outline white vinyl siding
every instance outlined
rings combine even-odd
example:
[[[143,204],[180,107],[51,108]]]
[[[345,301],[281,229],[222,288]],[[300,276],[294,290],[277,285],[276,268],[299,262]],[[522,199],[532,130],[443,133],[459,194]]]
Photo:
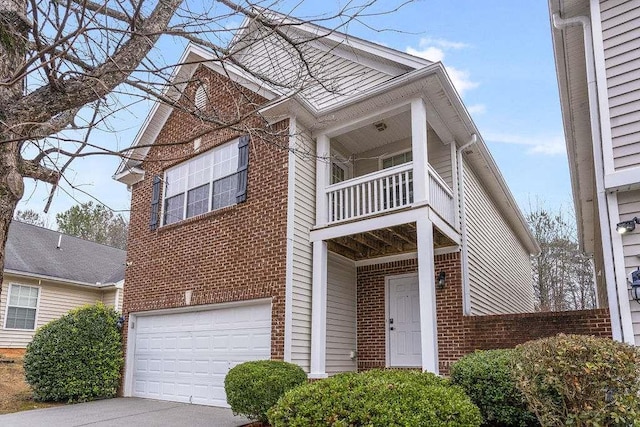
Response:
[[[123,289],[111,289],[103,292],[102,297],[102,301],[105,306],[113,307],[116,311],[122,312],[123,293]]]
[[[87,304],[92,304],[99,301],[103,301],[103,292],[99,290],[86,289],[81,287],[52,284],[45,281],[32,280],[20,278],[15,278],[5,274],[0,295],[0,317],[3,327],[6,317],[7,298],[10,283],[38,287],[40,288],[38,308],[36,322],[36,329],[55,319],[60,317],[72,309]],[[32,338],[35,331],[31,330],[18,330],[0,329],[0,348],[25,348]]]
[[[468,250],[469,283],[471,307],[471,313],[475,315],[527,312],[533,311],[532,269],[529,255],[466,162],[464,166],[464,182],[466,222]]]
[[[631,272],[637,269],[640,264],[638,256],[640,253],[640,233],[637,227],[634,232],[622,234],[623,251],[625,266],[625,272],[629,280]],[[636,191],[620,192],[617,195],[620,219],[625,220],[630,219],[636,216],[640,216],[640,190],[634,190]],[[640,304],[632,300],[629,294],[629,305],[631,314],[636,345],[640,345]]]
[[[256,75],[264,75],[266,79],[277,82],[284,87],[295,88],[301,91],[304,97],[318,109],[327,108],[355,95],[359,94],[394,77],[394,75],[382,72],[368,66],[360,64],[319,48],[319,44],[306,43],[298,45],[298,49],[303,52],[307,61],[302,62],[297,51],[277,37],[265,30],[255,32],[252,40],[239,57],[244,66],[253,70]],[[307,66],[311,68],[311,73],[307,70]]]
[[[609,105],[614,164],[616,170],[640,165],[640,0],[634,0],[621,2],[617,0],[605,0],[600,3]]]
[[[356,306],[356,268],[354,262],[333,253],[329,253],[328,259],[327,292],[326,371],[329,375],[341,372],[357,370],[356,358],[350,359],[350,352],[356,351],[357,341]]]
[[[315,225],[315,182],[316,160],[314,155],[306,155],[302,153],[315,153],[315,144],[307,134],[300,133],[297,137],[297,155],[293,156],[295,160],[294,195],[294,231],[293,254],[292,301],[292,313],[291,362],[299,365],[308,373],[310,368],[311,316],[312,270],[312,246],[309,240],[310,229]]]

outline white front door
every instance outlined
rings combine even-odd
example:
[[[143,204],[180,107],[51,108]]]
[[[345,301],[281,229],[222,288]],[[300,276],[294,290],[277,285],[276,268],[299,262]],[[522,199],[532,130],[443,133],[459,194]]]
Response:
[[[387,278],[388,306],[389,317],[387,322],[388,332],[388,351],[390,367],[421,367],[421,353],[420,322],[418,275],[405,275]]]

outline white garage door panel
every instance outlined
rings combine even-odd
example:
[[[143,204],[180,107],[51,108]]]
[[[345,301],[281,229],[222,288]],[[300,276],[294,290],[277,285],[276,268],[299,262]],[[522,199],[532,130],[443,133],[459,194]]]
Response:
[[[269,359],[271,351],[271,304],[261,304],[226,308],[213,310],[138,317],[136,321],[133,391],[133,396],[217,406],[227,406],[224,388],[224,379],[229,369],[245,361]]]

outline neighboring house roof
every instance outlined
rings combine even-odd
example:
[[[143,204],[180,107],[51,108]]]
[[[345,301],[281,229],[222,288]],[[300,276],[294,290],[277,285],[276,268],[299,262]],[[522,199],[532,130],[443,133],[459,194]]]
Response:
[[[295,116],[314,134],[340,120],[347,120],[369,108],[378,109],[390,106],[414,96],[424,96],[430,111],[429,122],[445,144],[453,141],[459,146],[464,145],[473,134],[477,135],[477,143],[465,151],[465,156],[490,192],[493,200],[516,232],[517,236],[530,253],[536,254],[541,250],[495,162],[442,64],[433,62],[315,25],[305,23],[298,25],[284,25],[288,30],[315,39],[309,46],[317,50],[324,66],[322,74],[331,76],[331,80],[340,90],[333,92],[324,90],[324,86],[306,88],[301,93],[286,94],[230,63],[222,67],[216,62],[217,58],[209,51],[193,45],[188,46],[170,81],[178,83],[167,85],[167,96],[174,101],[178,99],[184,87],[200,63],[265,96],[268,101],[261,113],[266,118]],[[144,170],[139,168],[160,131],[171,114],[172,106],[157,101],[115,174],[115,179],[130,186],[144,178]],[[267,41],[260,39],[260,29],[254,21],[247,21],[232,43],[239,62],[244,64],[246,69],[258,68],[258,73],[274,70],[273,60],[266,50]],[[349,83],[357,80],[361,84],[345,87],[340,81],[345,69],[353,70],[353,63],[361,67],[343,76]],[[272,12],[275,21],[281,20],[287,24],[294,19]],[[363,83],[366,69],[375,76],[368,86]],[[281,74],[285,80],[290,77],[287,71],[293,66],[285,56],[286,68]],[[255,58],[268,58],[269,64],[257,66],[254,62]],[[352,66],[344,65],[347,60]]]
[[[4,272],[8,273],[45,278],[99,288],[119,282],[124,279],[126,256],[126,251],[85,240],[41,227],[13,220],[10,226],[5,251],[5,259]]]

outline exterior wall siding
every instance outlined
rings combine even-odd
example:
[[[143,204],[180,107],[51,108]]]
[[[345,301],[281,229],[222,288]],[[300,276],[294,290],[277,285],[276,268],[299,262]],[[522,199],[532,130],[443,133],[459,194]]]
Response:
[[[629,280],[631,279],[631,272],[640,267],[640,260],[637,255],[640,254],[640,233],[636,232],[622,234],[622,241],[625,267],[625,271]],[[619,211],[621,220],[636,217],[640,211],[640,190],[634,190],[636,191],[619,192],[617,196]],[[629,295],[629,304],[635,340],[635,345],[640,345],[640,304],[632,300]]]
[[[128,246],[128,259],[132,262],[126,271],[123,313],[128,318],[129,313],[187,306],[186,291],[191,291],[190,306],[265,298],[271,299],[272,313],[271,358],[284,359],[284,321],[285,299],[287,188],[288,151],[277,148],[287,145],[288,122],[284,120],[269,128],[281,135],[277,141],[267,141],[257,132],[252,132],[249,150],[247,201],[152,230],[149,226],[153,177],[183,160],[243,135],[242,129],[256,129],[266,125],[257,117],[252,116],[236,127],[213,131],[207,124],[176,108],[171,114],[143,163],[146,178],[132,187],[131,213]],[[204,67],[198,67],[180,102],[190,103],[199,82],[207,82],[209,101],[213,111],[224,119],[236,117],[238,105],[250,110],[266,100],[226,78]],[[191,141],[201,135],[201,149],[196,151]]]
[[[614,166],[617,170],[640,165],[640,1],[636,0],[621,2],[617,0],[605,0],[600,2],[600,16],[602,25],[605,63],[614,161]]]
[[[354,262],[330,252],[328,259],[327,293],[326,370],[329,375],[341,372],[357,370],[356,358],[350,359],[350,351],[355,352],[357,348],[356,307],[356,268]]]
[[[529,255],[487,193],[484,189],[474,173],[465,161],[464,170],[464,188],[466,223],[468,250],[469,284],[471,307],[471,314],[482,315],[533,311],[532,269]]]
[[[394,76],[342,57],[329,51],[325,51],[312,43],[302,43],[297,46],[306,57],[306,64],[302,62],[297,51],[293,50],[277,36],[273,35],[271,31],[263,29],[257,32],[240,57],[243,65],[252,70],[289,87],[301,88],[303,96],[318,109],[328,108],[352,96],[365,92],[369,89],[390,79]],[[311,69],[311,76],[306,69],[308,65]]]
[[[308,134],[299,131],[297,137],[297,143],[295,159],[294,218],[293,264],[292,293],[292,345],[291,360],[309,373],[310,366],[312,271],[312,246],[309,239],[310,230],[315,224],[315,179],[316,159],[314,155],[315,151],[315,143]],[[306,155],[302,153],[311,153],[312,155]]]
[[[29,279],[14,277],[5,273],[0,296],[0,348],[25,348],[32,339],[35,331],[13,330],[4,328],[6,318],[7,300],[10,284],[33,286],[40,288],[38,307],[36,315],[36,329],[62,316],[72,309],[84,305],[103,301],[103,296],[106,292],[74,286],[56,284],[41,280]]]

